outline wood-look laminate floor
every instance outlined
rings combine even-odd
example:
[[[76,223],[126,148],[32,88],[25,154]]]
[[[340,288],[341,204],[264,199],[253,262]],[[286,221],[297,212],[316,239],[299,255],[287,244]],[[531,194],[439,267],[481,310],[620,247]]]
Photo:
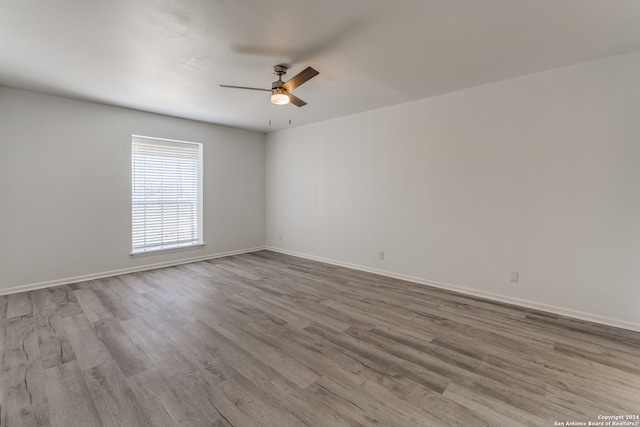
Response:
[[[5,426],[254,426],[550,426],[572,421],[596,422],[599,416],[640,415],[640,334],[482,300],[401,281],[265,251],[0,297],[0,425]]]

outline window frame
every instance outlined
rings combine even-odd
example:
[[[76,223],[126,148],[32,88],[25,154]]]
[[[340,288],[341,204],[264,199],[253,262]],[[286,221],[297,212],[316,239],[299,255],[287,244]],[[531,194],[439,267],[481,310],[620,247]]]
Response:
[[[133,134],[131,137],[131,172],[130,176],[131,180],[130,184],[131,208],[130,256],[134,257],[194,249],[205,246],[204,239],[204,225],[203,216],[204,197],[203,182],[204,144],[197,142],[154,137]],[[139,142],[157,143],[159,148],[162,145],[174,147],[181,144],[197,146],[197,186],[196,229],[197,239],[184,243],[178,241],[170,242],[161,242],[160,244],[135,247],[135,227],[134,223],[136,219],[134,210],[136,205],[141,204],[136,202],[135,180],[136,176],[136,151],[135,144],[137,140],[143,140]]]

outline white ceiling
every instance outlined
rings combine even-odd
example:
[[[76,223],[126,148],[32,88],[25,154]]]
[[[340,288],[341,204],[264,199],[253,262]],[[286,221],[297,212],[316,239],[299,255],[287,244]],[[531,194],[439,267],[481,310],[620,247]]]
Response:
[[[640,49],[640,0],[189,0],[0,0],[0,84],[243,128],[267,132],[410,101],[499,80]],[[274,78],[272,66],[283,62],[293,65],[285,80],[310,65],[321,73],[293,93],[309,103],[305,108],[271,106],[268,93],[219,88],[219,84],[239,85],[269,88]]]

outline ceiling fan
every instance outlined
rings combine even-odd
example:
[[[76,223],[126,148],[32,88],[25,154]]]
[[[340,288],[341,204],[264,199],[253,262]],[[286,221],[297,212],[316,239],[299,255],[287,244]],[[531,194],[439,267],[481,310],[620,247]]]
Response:
[[[291,103],[299,107],[306,105],[307,103],[299,98],[290,93],[290,92],[320,73],[310,66],[284,83],[281,76],[285,75],[289,67],[284,64],[274,65],[274,74],[278,76],[278,80],[272,82],[272,89],[267,89],[228,85],[220,85],[220,87],[263,91],[271,92],[271,103],[278,105],[284,105]]]

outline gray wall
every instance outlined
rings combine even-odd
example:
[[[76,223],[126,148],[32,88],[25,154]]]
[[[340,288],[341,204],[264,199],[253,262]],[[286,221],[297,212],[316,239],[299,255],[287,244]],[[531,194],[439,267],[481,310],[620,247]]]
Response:
[[[0,87],[0,293],[40,284],[53,284],[83,277],[200,257],[264,246],[265,236],[264,150],[265,138],[263,134],[14,89]],[[204,248],[159,255],[131,258],[129,254],[131,249],[131,220],[130,155],[132,134],[198,142],[204,143]]]
[[[267,245],[277,249],[421,281],[480,295],[640,330],[640,118],[640,52],[629,54],[517,78],[392,107],[274,133],[267,136]],[[519,271],[520,283],[510,283],[510,271]],[[385,260],[379,260],[379,251],[385,251]]]

